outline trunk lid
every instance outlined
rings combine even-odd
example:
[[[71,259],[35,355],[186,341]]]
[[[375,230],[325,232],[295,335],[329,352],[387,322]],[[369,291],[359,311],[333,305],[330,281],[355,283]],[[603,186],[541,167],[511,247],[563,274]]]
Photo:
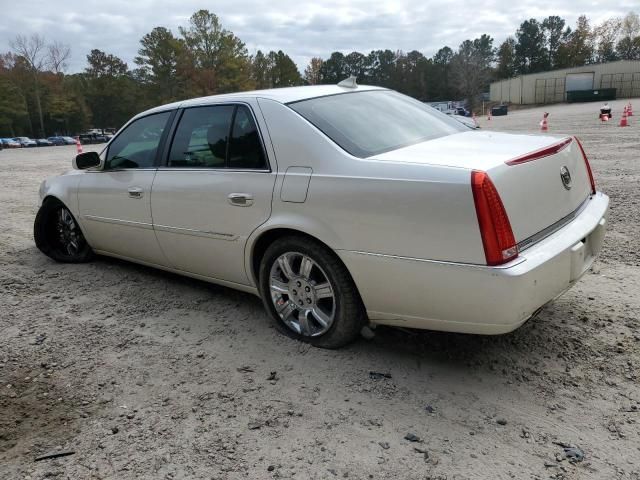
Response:
[[[591,189],[589,174],[579,146],[576,140],[569,137],[558,137],[475,131],[451,135],[384,153],[370,158],[379,161],[409,163],[420,163],[484,171],[488,173],[501,198],[508,216],[516,241],[522,249],[534,242],[536,235],[551,230],[569,220],[589,196]],[[554,147],[539,158],[527,159],[528,153],[544,151],[549,147]],[[568,186],[564,186],[567,181],[565,167],[571,178]]]

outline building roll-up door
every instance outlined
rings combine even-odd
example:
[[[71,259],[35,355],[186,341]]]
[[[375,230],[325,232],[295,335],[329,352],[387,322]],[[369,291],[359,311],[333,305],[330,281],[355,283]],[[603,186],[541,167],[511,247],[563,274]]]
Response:
[[[565,91],[567,92],[571,91],[586,90],[593,90],[594,86],[594,72],[589,72],[587,73],[574,73],[566,75]]]

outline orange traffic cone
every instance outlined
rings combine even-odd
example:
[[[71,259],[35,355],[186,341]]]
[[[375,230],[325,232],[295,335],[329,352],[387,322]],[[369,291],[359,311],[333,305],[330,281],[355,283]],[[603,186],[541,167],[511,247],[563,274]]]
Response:
[[[83,153],[83,149],[78,136],[74,139],[76,140],[76,144],[77,152],[78,154]]]
[[[631,102],[628,103],[627,112],[627,116],[633,116],[632,110],[632,106]]]
[[[627,109],[625,106],[619,125],[621,127],[626,127],[628,126],[627,115]]]
[[[600,114],[600,118],[602,123],[605,123],[609,121],[609,117],[608,114]]]
[[[541,131],[544,131],[542,132],[548,131],[548,120],[547,120],[549,113],[547,112],[545,112],[542,120],[540,123]]]

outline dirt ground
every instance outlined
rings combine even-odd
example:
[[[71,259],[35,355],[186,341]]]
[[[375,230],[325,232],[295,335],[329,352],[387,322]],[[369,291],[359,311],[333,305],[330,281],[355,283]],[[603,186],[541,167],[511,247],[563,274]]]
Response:
[[[58,265],[36,250],[31,234],[38,187],[43,178],[68,170],[75,146],[0,151],[0,479],[233,479],[306,478],[401,479],[640,479],[640,185],[640,99],[629,128],[617,127],[622,101],[613,102],[615,121],[602,126],[597,120],[597,104],[548,106],[551,133],[579,135],[589,155],[599,188],[611,196],[609,227],[602,257],[578,285],[513,334],[490,337],[378,328],[376,337],[337,351],[314,349],[281,336],[270,324],[257,297],[104,257],[86,265]],[[480,121],[485,129],[536,132],[544,109],[537,108]],[[70,450],[75,454],[36,462],[39,455]],[[562,445],[570,445],[568,455],[585,456],[572,464]]]

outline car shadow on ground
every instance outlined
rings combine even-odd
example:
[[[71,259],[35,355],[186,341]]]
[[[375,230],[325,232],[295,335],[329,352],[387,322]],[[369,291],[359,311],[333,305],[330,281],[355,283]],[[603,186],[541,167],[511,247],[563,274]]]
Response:
[[[361,338],[346,348],[347,352],[368,352],[380,356],[407,357],[424,362],[434,361],[467,368],[477,365],[505,363],[505,359],[516,365],[520,363],[529,365],[557,358],[593,355],[593,349],[584,339],[585,323],[579,320],[588,316],[588,305],[570,302],[560,299],[543,308],[539,314],[514,331],[506,334],[493,336],[464,334],[382,326],[376,327],[373,341]],[[181,275],[108,257],[100,257],[95,261],[120,269],[130,275],[142,275],[156,282],[167,283],[207,297],[235,302],[247,308],[248,312],[259,312],[260,318],[244,316],[237,321],[249,323],[261,333],[273,326],[266,313],[262,313],[262,301],[254,295]]]
[[[397,365],[443,364],[452,369],[514,371],[561,371],[567,362],[598,355],[597,349],[585,334],[586,322],[579,320],[588,317],[588,304],[573,302],[562,298],[546,306],[538,315],[513,332],[497,336],[486,336],[377,326],[373,340],[360,339],[332,355],[338,359],[355,354],[377,359],[376,364],[387,359]],[[286,341],[286,349],[308,351],[308,346],[279,334],[263,309],[261,300],[254,295],[173,273],[109,257],[98,256],[92,263],[84,265],[62,265],[46,259],[35,247],[19,253],[20,261],[39,271],[53,270],[63,279],[95,277],[95,288],[100,290],[101,284],[112,285],[120,280],[123,286],[130,282],[136,289],[123,288],[127,293],[126,301],[136,312],[144,312],[149,305],[151,317],[162,311],[162,306],[154,309],[154,303],[180,302],[178,307],[182,314],[192,311],[200,316],[199,323],[206,323],[208,317],[214,323],[220,304],[238,309],[231,327],[226,321],[216,327],[218,331],[233,327],[233,335],[238,335],[245,345],[258,342],[252,336],[259,336],[261,345],[265,344],[265,338],[278,343],[277,349]],[[159,322],[175,322],[176,329],[182,327],[180,317],[162,318]]]
[[[356,344],[371,344],[376,348],[412,351],[417,354],[441,355],[445,359],[449,357],[460,358],[458,354],[463,352],[468,356],[497,349],[503,350],[505,346],[524,348],[531,352],[531,347],[536,347],[529,342],[532,335],[537,336],[544,334],[549,327],[558,327],[553,336],[556,341],[566,336],[575,340],[576,328],[581,329],[581,323],[572,321],[588,314],[589,310],[581,305],[560,301],[555,301],[546,306],[536,315],[515,331],[501,335],[476,335],[382,326],[377,327],[374,342],[359,339]],[[145,279],[154,283],[163,283],[187,288],[195,293],[219,296],[239,300],[252,307],[261,306],[262,302],[257,296],[241,291],[171,272],[126,261],[111,257],[99,256],[89,264],[98,270],[103,266],[120,270],[120,274],[128,279],[139,277],[135,284],[144,283]],[[41,260],[37,262],[41,268],[43,261],[52,265],[59,265],[45,258],[37,249],[32,248],[22,253],[29,257],[41,256]]]

